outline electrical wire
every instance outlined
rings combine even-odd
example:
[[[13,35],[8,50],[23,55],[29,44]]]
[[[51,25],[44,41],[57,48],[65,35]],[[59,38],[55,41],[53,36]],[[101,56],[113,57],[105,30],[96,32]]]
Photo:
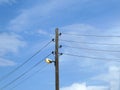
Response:
[[[78,43],[83,44],[88,44],[101,45],[120,45],[120,44],[114,44],[102,43],[97,43],[85,42],[81,42],[77,41],[67,40],[61,39],[61,41],[70,42]]]
[[[41,63],[48,57],[53,53],[48,54],[46,57],[45,57],[39,62],[37,63],[26,71],[13,80],[7,84],[2,87],[1,89],[0,87],[0,90],[3,90],[18,80],[26,74],[36,67]]]
[[[52,42],[52,40],[50,41],[46,44],[34,54],[24,62],[13,70],[4,76],[0,79],[0,82],[4,80],[9,77],[9,76],[15,72],[20,68],[30,61],[30,60],[43,50],[45,48]]]
[[[65,55],[77,57],[87,58],[91,59],[102,60],[111,61],[120,62],[120,59],[112,59],[104,58],[94,57],[86,56],[78,55],[67,53],[63,53],[63,55]]]
[[[29,79],[37,74],[37,73],[41,72],[45,71],[43,70],[49,65],[46,65],[44,66],[30,75],[26,78],[21,81],[11,88],[10,90],[13,90],[17,87],[22,84]]]
[[[80,36],[81,37],[82,36],[95,37],[117,37],[115,38],[120,37],[120,35],[105,35],[107,36],[103,35],[94,35],[82,34],[78,34],[66,33],[61,33],[67,35]]]
[[[62,45],[69,48],[79,49],[88,50],[94,51],[107,52],[120,52],[120,51],[112,50],[105,50],[95,49],[87,48],[79,47],[75,47],[66,45]]]

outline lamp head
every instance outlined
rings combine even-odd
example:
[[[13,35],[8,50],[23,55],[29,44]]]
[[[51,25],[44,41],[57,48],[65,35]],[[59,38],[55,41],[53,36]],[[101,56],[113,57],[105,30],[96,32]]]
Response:
[[[46,58],[45,62],[49,64],[52,63],[52,60],[48,58]]]

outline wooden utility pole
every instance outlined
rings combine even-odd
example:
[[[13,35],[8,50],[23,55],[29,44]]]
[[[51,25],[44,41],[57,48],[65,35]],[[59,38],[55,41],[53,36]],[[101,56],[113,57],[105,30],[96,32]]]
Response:
[[[54,90],[59,90],[59,32],[58,28],[56,28],[55,33],[56,34],[55,37],[55,87],[56,89]]]

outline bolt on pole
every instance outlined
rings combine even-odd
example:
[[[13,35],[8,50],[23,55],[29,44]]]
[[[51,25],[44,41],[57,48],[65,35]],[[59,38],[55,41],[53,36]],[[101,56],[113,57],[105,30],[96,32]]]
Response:
[[[55,33],[55,87],[56,89],[54,90],[59,90],[59,30],[60,29],[56,28]]]

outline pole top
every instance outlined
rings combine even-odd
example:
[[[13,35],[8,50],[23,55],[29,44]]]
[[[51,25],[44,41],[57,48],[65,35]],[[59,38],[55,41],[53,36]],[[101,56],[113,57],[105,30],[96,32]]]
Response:
[[[56,30],[59,30],[59,28],[56,28]]]

